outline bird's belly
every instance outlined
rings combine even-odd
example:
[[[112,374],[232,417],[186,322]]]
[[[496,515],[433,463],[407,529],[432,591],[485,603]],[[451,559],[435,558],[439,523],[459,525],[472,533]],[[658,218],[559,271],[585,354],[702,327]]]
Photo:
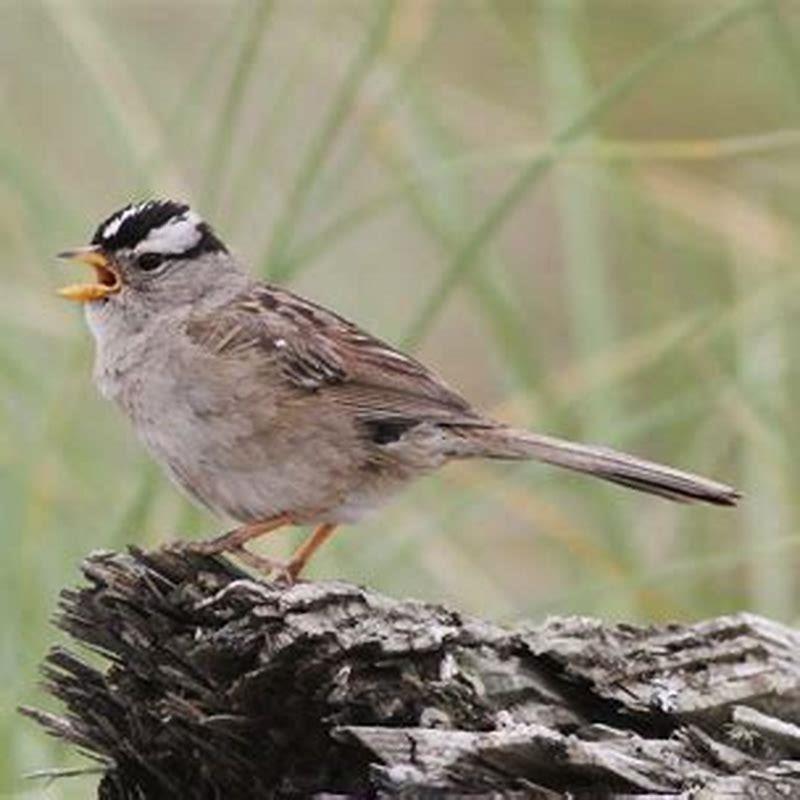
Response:
[[[233,413],[224,416],[187,414],[185,410],[169,419],[159,418],[157,425],[142,420],[137,426],[140,436],[154,457],[162,464],[173,481],[194,499],[216,514],[242,522],[263,520],[284,513],[291,513],[299,523],[354,521],[382,502],[384,493],[383,481],[365,465],[348,427],[334,420],[322,428],[317,422],[312,438],[307,430],[284,424],[278,425],[263,419],[247,435],[248,424]]]
[[[181,353],[155,354],[150,358],[147,382],[128,375],[126,392],[108,392],[128,413],[141,440],[174,482],[193,499],[219,516],[242,522],[259,521],[288,512],[299,522],[353,522],[383,503],[411,478],[436,465],[390,455],[393,445],[378,449],[336,403],[327,403],[319,394],[303,399],[282,396],[279,391],[263,392],[264,385],[236,372],[234,363],[229,373],[220,371],[219,364],[181,369]]]

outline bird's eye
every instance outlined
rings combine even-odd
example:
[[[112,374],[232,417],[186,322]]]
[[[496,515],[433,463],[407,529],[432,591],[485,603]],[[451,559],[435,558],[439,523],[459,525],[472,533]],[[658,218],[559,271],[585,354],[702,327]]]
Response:
[[[137,260],[137,264],[140,269],[144,271],[154,271],[164,263],[164,256],[157,253],[144,253]]]

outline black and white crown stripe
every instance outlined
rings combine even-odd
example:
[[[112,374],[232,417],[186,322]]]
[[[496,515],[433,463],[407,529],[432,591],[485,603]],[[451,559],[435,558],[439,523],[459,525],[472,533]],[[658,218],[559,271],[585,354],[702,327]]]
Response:
[[[170,258],[194,257],[207,252],[227,251],[224,244],[219,240],[209,225],[200,218],[188,205],[168,200],[151,200],[129,205],[113,214],[101,223],[94,234],[91,244],[100,246],[109,251],[129,250],[137,254],[154,253]]]

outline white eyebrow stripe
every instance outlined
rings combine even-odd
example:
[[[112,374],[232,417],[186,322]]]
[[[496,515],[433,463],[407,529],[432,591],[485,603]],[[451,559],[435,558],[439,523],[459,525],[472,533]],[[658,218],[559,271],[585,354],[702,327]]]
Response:
[[[188,251],[198,244],[202,237],[202,233],[199,227],[202,223],[201,217],[192,211],[188,211],[178,216],[170,219],[162,225],[151,230],[145,239],[140,242],[133,250],[138,254],[152,252],[172,254],[180,254]]]
[[[103,229],[102,234],[102,239],[111,239],[118,231],[125,220],[141,212],[149,203],[141,203],[129,207],[120,212],[118,216],[111,220]]]

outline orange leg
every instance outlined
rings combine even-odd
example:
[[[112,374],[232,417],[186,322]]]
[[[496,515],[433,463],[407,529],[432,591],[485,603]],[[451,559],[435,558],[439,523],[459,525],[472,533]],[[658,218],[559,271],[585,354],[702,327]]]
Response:
[[[276,530],[292,523],[291,517],[287,514],[282,514],[267,520],[247,524],[212,539],[189,544],[189,549],[202,554],[213,555],[230,551],[234,552],[243,550],[245,544],[251,540]]]
[[[305,540],[292,556],[287,565],[285,571],[290,580],[293,581],[298,577],[316,551],[331,535],[337,527],[335,524],[325,523],[316,528],[316,529],[309,538]]]

